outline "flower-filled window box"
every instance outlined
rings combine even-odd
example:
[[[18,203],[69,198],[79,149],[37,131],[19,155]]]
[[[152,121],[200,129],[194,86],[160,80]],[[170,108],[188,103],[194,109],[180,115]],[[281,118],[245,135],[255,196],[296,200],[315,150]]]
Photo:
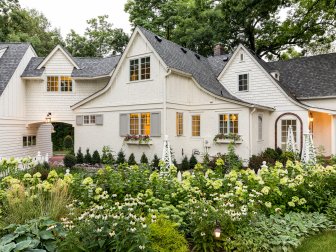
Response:
[[[213,141],[216,143],[221,144],[227,144],[232,143],[239,144],[243,142],[242,137],[241,135],[235,134],[234,133],[224,134],[220,133],[215,136]]]
[[[152,143],[152,139],[147,135],[128,135],[124,138],[124,142],[126,142],[128,144],[145,145],[151,145]]]

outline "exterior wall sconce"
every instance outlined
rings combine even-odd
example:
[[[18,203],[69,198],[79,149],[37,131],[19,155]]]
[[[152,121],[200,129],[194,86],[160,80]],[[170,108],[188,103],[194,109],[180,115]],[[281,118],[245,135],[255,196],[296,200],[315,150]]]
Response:
[[[46,117],[45,120],[45,121],[47,124],[51,123],[51,113],[49,112]]]
[[[314,120],[313,115],[310,111],[309,119],[309,123],[310,121],[312,123]]]

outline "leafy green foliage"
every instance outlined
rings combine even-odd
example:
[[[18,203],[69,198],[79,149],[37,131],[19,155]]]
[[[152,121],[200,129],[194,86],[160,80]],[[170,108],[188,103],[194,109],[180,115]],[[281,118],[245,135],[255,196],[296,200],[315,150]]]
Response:
[[[63,145],[64,149],[69,151],[73,151],[73,145],[74,147],[73,138],[69,135],[68,135],[64,138]]]
[[[44,251],[53,252],[57,251],[57,239],[61,239],[65,238],[65,232],[59,223],[52,220],[47,217],[41,217],[41,218],[30,220],[23,224],[12,224],[4,228],[3,231],[6,235],[2,236],[0,240],[0,251],[6,252],[15,251]]]
[[[176,227],[176,224],[166,219],[162,216],[159,216],[157,220],[149,225],[149,247],[155,251],[160,252],[167,252],[172,251],[181,252],[185,252],[189,251],[187,241],[183,235],[179,233]]]
[[[152,161],[152,166],[154,169],[158,169],[159,168],[159,164],[160,160],[157,155],[158,154],[155,154]]]
[[[83,164],[84,162],[84,156],[81,150],[81,148],[79,148],[76,156],[76,162],[79,164]]]
[[[84,157],[84,162],[87,164],[92,164],[92,157],[90,153],[90,151],[87,147],[86,152],[86,153]]]
[[[101,158],[99,152],[96,150],[95,150],[92,156],[92,164],[101,164]]]
[[[126,162],[130,165],[136,165],[137,164],[135,158],[134,153],[131,153],[128,159],[128,162]]]
[[[118,164],[122,164],[126,162],[125,155],[124,151],[122,149],[118,152],[117,157],[116,163]]]
[[[108,146],[104,146],[102,150],[103,155],[102,156],[102,160],[101,160],[103,164],[107,164],[111,165],[114,164],[115,160],[113,155],[112,152],[111,148]]]
[[[328,204],[326,209],[326,213],[329,219],[333,221],[336,225],[336,197],[332,197],[334,198],[331,198],[329,203]]]
[[[141,157],[140,162],[142,164],[148,164],[148,159],[145,153],[143,153]]]
[[[336,33],[335,24],[336,3],[332,0],[322,0],[318,1],[312,0],[260,0],[256,1],[244,0],[238,2],[234,0],[223,0],[219,1],[205,0],[166,0],[162,1],[152,0],[128,0],[124,10],[130,14],[130,20],[133,26],[140,25],[164,37],[206,56],[212,54],[213,46],[220,41],[228,53],[240,43],[245,45],[260,57],[277,58],[287,58],[301,55],[294,50],[295,46],[303,48],[302,54],[306,53],[323,52],[330,49]],[[286,17],[282,14],[287,10]]]
[[[63,161],[65,166],[66,167],[71,168],[76,165],[77,161],[76,156],[75,156],[71,154],[67,154],[67,156],[66,154]]]
[[[190,166],[189,161],[187,156],[184,156],[183,160],[182,158],[181,169],[183,171],[185,171],[190,169]]]
[[[66,46],[69,51],[73,56],[86,57],[95,57],[108,56],[113,55],[118,53],[122,53],[129,39],[126,33],[121,29],[113,28],[113,24],[107,21],[108,15],[100,16],[96,18],[91,19],[87,21],[88,26],[85,31],[84,36],[79,35],[73,30],[67,35],[66,40]]]
[[[190,169],[194,169],[195,166],[198,162],[195,156],[194,157],[193,153],[189,161]]]
[[[54,131],[52,134],[53,149],[54,151],[58,151],[63,150],[64,142],[64,140],[66,136],[71,136],[73,140],[74,138],[74,129],[72,126],[72,125],[64,123],[53,123]]]

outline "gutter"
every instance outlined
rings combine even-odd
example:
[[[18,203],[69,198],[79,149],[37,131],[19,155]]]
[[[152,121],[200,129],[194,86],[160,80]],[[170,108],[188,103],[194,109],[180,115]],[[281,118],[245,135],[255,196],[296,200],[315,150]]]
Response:
[[[256,108],[252,108],[254,109],[250,112],[249,117],[249,157],[253,156],[252,155],[252,146],[253,148],[252,141],[252,137],[253,133],[252,126],[252,117],[254,113],[256,110]]]
[[[167,134],[167,78],[172,72],[172,70],[170,69],[168,69],[167,74],[165,76],[164,86],[163,93],[163,110],[164,126],[164,134],[162,135],[166,136]]]

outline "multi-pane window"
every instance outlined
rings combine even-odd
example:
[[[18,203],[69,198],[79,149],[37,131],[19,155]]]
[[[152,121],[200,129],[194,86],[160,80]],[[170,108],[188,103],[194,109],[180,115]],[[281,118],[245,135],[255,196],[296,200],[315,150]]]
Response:
[[[183,134],[183,113],[177,112],[176,115],[176,132],[177,136],[182,136]]]
[[[150,71],[151,73],[150,64],[150,57],[145,57],[138,59],[134,59],[130,60],[130,81],[133,81],[150,79]],[[140,65],[139,67],[139,63],[140,61]]]
[[[47,79],[47,91],[50,92],[58,92],[59,88],[59,77],[57,76],[48,76]]]
[[[219,115],[219,133],[223,134],[227,134],[231,133],[238,134],[238,114],[223,114]]]
[[[260,142],[263,138],[262,130],[263,128],[263,119],[262,115],[258,115],[258,139]]]
[[[50,92],[59,92],[57,91],[66,92],[72,92],[73,88],[72,78],[69,76],[48,76],[47,79],[47,91]]]
[[[248,76],[249,78],[248,74],[242,74],[238,75],[238,90],[241,91],[248,91],[248,87],[249,81]]]
[[[23,147],[36,146],[36,136],[23,136]]]
[[[144,57],[146,58],[141,58],[141,79],[144,80],[146,79],[150,79],[150,57]]]
[[[137,59],[133,60],[130,60],[130,81],[134,81],[139,80],[139,60]]]
[[[83,124],[86,125],[95,124],[96,122],[96,116],[94,115],[84,115],[83,118]]]
[[[286,145],[287,141],[288,133],[289,126],[292,126],[294,136],[294,140],[296,141],[297,133],[297,120],[293,119],[294,120],[281,120],[281,147],[284,151],[286,149]]]
[[[200,136],[200,115],[192,115],[192,136]]]
[[[61,76],[61,83],[60,81],[61,87],[61,91],[64,92],[72,92],[72,81],[71,77],[65,76]]]
[[[150,114],[148,111],[147,113],[143,113],[137,114],[139,113],[134,113],[130,114],[130,135],[140,135],[138,134],[145,135],[150,135],[151,119]]]

